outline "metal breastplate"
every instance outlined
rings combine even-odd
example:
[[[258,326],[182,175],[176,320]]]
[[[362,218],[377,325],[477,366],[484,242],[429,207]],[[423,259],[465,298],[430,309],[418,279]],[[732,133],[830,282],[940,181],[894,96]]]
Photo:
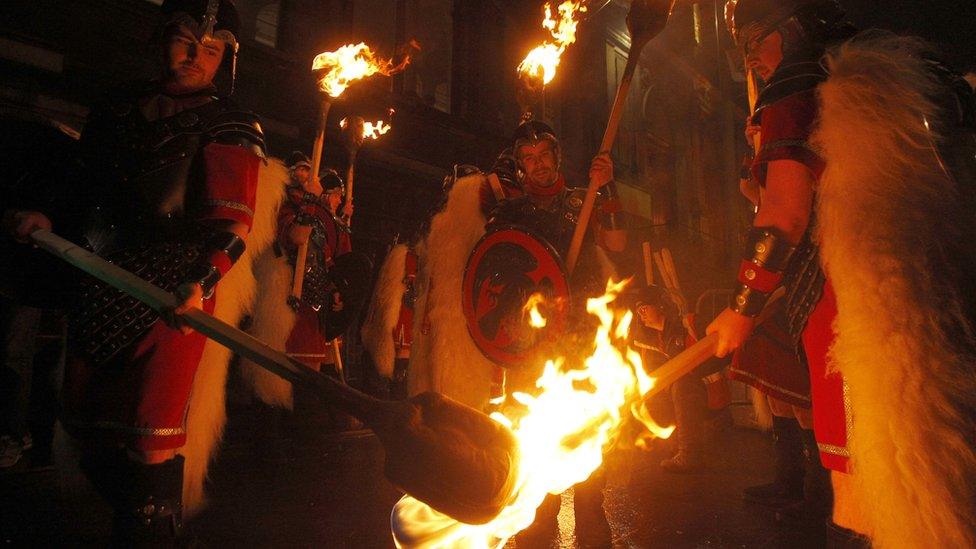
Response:
[[[145,121],[134,102],[116,105],[85,138],[88,143],[87,163],[91,170],[91,178],[97,190],[96,208],[88,224],[87,237],[96,252],[106,253],[133,245],[164,240],[181,240],[194,233],[192,222],[202,210],[204,187],[203,163],[200,154],[205,143],[202,137],[203,120],[216,108],[212,102],[153,122]]]

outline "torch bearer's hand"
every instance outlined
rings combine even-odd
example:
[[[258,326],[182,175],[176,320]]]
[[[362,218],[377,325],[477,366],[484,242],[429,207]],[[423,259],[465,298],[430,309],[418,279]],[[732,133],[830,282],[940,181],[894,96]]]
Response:
[[[748,117],[746,121],[745,130],[745,136],[748,143],[750,147],[754,148],[755,142],[755,136],[761,133],[761,126],[752,124],[752,117]]]
[[[608,153],[599,153],[592,161],[589,173],[590,180],[595,181],[600,188],[613,181],[613,161]]]
[[[727,307],[706,329],[706,334],[718,333],[719,337],[715,355],[720,358],[739,348],[744,341],[751,335],[755,325],[755,319],[740,314]]]
[[[50,231],[52,228],[52,222],[43,214],[36,211],[18,211],[16,212],[8,212],[9,215],[4,215],[4,231],[13,236],[18,242],[25,243],[30,243],[30,234],[37,230],[42,229]]]
[[[177,328],[184,334],[189,334],[194,330],[186,325],[180,320],[179,315],[185,314],[192,309],[201,309],[203,297],[203,290],[200,284],[195,282],[186,282],[177,287],[174,293],[180,302],[175,308],[161,312],[161,317],[170,327]]]

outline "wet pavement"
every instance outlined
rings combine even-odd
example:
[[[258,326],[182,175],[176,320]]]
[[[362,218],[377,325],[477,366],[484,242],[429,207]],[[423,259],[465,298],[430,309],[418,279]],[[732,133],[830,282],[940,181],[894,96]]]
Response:
[[[188,525],[206,547],[289,547],[384,548],[393,546],[389,524],[390,509],[401,494],[382,477],[382,448],[369,431],[361,430],[339,434],[328,432],[329,419],[310,416],[278,422],[278,427],[267,432],[267,413],[253,406],[237,406],[231,410],[231,419],[220,455],[210,472],[210,507]],[[663,472],[657,463],[669,455],[671,442],[661,441],[649,451],[616,451],[607,458],[608,483],[606,505],[616,547],[663,548],[731,548],[735,547],[794,548],[823,546],[817,528],[799,529],[780,526],[770,510],[742,502],[742,488],[768,480],[772,467],[771,440],[754,430],[734,426],[715,438],[708,467],[700,473],[680,475]],[[74,467],[71,447],[60,435],[55,444],[54,466],[32,466],[30,456],[11,470],[0,472],[0,540],[10,546],[100,545],[108,538],[109,510],[99,502]],[[572,493],[564,494],[559,537],[552,546],[572,547],[574,543]]]

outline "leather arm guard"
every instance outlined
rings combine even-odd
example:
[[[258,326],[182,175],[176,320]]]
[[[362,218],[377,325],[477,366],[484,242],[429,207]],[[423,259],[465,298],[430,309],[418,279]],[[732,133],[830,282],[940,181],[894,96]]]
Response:
[[[781,283],[787,266],[797,247],[790,245],[774,228],[752,227],[747,236],[747,243],[738,275],[739,287],[732,297],[731,308],[736,312],[748,317],[756,317],[765,305],[770,295]]]
[[[201,285],[205,299],[212,297],[217,283],[230,269],[242,255],[246,247],[244,240],[234,233],[227,231],[216,231],[207,239],[204,251],[197,263],[187,272],[187,280]]]

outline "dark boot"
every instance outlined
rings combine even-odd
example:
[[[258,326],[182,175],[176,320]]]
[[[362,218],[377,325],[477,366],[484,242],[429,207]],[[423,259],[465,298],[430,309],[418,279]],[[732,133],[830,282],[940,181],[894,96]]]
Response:
[[[673,457],[662,461],[660,465],[664,470],[677,473],[690,473],[702,470],[705,465],[705,423],[708,415],[706,389],[700,377],[693,375],[688,375],[678,380],[672,387],[672,395],[675,412],[676,434],[678,445],[678,451]]]
[[[870,549],[871,545],[869,538],[855,531],[842,527],[831,521],[827,522],[827,534],[826,549]]]
[[[146,464],[130,461],[128,473],[131,483],[127,488],[113,519],[112,547],[178,547],[182,542],[182,490],[184,457],[178,456],[160,464]]]
[[[767,484],[752,486],[744,489],[743,496],[746,501],[773,507],[782,507],[803,499],[804,466],[805,461],[799,423],[793,418],[773,417],[773,432],[775,452],[775,476],[773,482]]]
[[[820,461],[819,452],[813,430],[801,430],[804,453],[803,499],[799,502],[781,509],[777,512],[777,519],[785,523],[797,525],[804,524],[822,524],[831,517],[833,502],[833,491],[830,476],[830,471],[824,468]]]
[[[582,549],[608,549],[612,547],[612,535],[603,505],[604,501],[604,489],[606,485],[606,479],[604,470],[601,466],[585,481],[575,486],[574,491],[574,514],[576,526],[576,537],[578,546]]]

